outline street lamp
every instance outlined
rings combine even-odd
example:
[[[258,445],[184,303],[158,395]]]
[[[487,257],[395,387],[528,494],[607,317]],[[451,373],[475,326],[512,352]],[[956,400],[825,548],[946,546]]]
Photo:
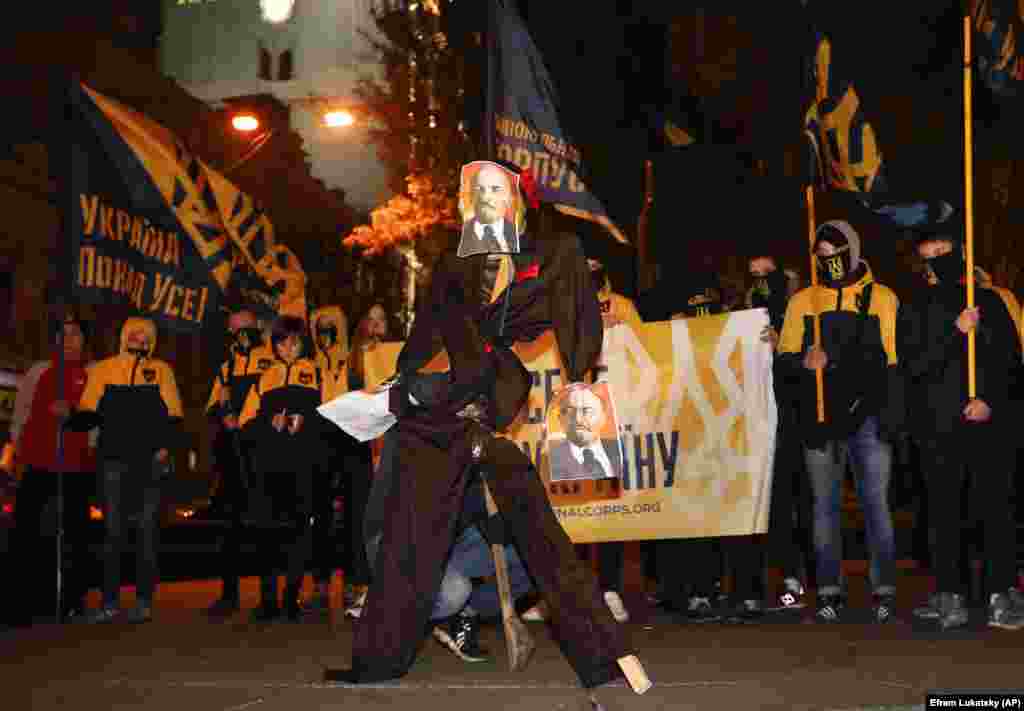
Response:
[[[243,132],[250,132],[256,130],[259,126],[259,120],[251,114],[237,114],[232,119],[232,125],[234,129]]]
[[[324,113],[324,124],[328,127],[345,127],[353,125],[354,121],[354,117],[348,111],[340,110],[333,110]]]
[[[273,24],[280,24],[286,22],[291,18],[294,8],[295,0],[260,0],[260,6],[262,18],[265,22]]]

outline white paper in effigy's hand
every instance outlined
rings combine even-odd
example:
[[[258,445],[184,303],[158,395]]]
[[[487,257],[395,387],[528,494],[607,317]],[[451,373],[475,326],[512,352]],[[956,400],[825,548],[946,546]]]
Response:
[[[340,396],[320,406],[317,411],[325,418],[335,424],[357,440],[364,442],[374,439],[382,435],[398,421],[388,408],[389,391],[385,389],[380,392],[371,394],[364,391],[353,391]]]

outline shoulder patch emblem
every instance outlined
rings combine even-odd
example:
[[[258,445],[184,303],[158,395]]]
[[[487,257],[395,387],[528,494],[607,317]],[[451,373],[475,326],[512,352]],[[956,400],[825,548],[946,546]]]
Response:
[[[257,363],[257,368],[260,370],[266,370],[270,368],[272,363],[271,359],[267,359],[259,359]]]
[[[156,379],[156,371],[153,369],[143,369],[143,377],[146,383],[154,383]]]
[[[311,385],[313,381],[313,376],[309,373],[304,372],[299,374],[299,380],[300,384],[305,385]]]

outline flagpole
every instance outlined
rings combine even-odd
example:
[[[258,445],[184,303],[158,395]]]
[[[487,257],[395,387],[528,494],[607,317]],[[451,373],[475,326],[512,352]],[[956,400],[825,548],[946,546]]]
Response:
[[[809,241],[811,250],[810,255],[810,267],[812,291],[812,304],[816,304],[816,288],[818,284],[818,276],[817,265],[814,250],[814,246],[816,239],[816,220],[814,198],[814,184],[809,184],[805,190]],[[824,423],[825,419],[823,375],[823,369],[815,369],[817,405],[817,419],[818,423]],[[820,316],[816,307],[813,319],[813,336],[815,348],[821,348],[821,339]]]
[[[965,240],[967,308],[973,310],[975,303],[973,205],[973,151],[972,128],[972,62],[971,39],[971,17],[969,13],[964,16],[963,26],[964,42],[964,72],[963,77],[964,107],[964,155],[965,177]],[[976,398],[976,329],[972,328],[967,335],[968,379],[968,394],[971,399]]]

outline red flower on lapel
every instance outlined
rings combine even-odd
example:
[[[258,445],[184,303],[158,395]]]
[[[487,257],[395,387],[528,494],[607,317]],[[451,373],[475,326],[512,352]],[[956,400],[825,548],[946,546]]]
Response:
[[[539,274],[540,267],[539,263],[535,262],[525,268],[517,271],[515,279],[516,283],[520,283],[526,280],[537,278]]]

